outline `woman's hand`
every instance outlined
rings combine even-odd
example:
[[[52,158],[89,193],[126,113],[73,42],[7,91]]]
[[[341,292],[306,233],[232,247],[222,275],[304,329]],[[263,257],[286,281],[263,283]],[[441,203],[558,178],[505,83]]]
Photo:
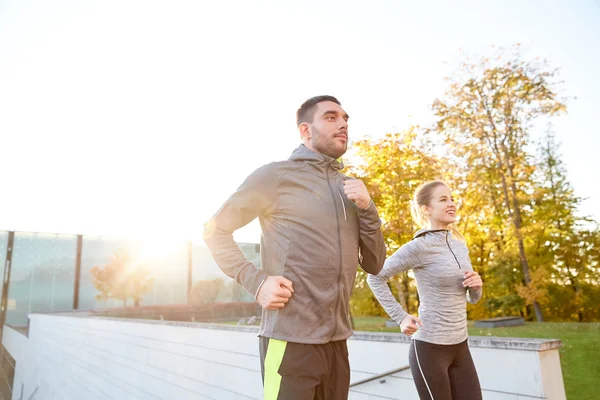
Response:
[[[463,287],[466,287],[477,290],[482,288],[483,284],[482,280],[479,274],[475,271],[469,271],[465,273],[465,279],[462,284],[463,284]]]
[[[416,332],[419,328],[419,327],[423,325],[422,321],[418,318],[412,315],[407,315],[401,322],[400,326],[401,332],[408,336],[410,336]]]

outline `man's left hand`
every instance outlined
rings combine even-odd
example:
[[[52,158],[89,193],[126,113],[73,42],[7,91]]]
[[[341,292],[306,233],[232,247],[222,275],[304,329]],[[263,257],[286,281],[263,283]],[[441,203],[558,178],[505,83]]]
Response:
[[[356,179],[350,179],[344,181],[344,192],[348,198],[355,203],[357,207],[363,210],[367,208],[370,205],[371,199],[366,187],[362,180]]]

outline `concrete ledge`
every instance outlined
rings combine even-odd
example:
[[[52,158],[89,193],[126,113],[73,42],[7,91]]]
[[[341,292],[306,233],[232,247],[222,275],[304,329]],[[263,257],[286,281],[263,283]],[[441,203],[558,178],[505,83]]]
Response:
[[[29,314],[45,317],[55,317],[78,318],[107,321],[117,321],[123,323],[130,323],[143,324],[158,325],[175,326],[191,328],[213,329],[229,331],[248,332],[254,332],[258,333],[260,327],[256,326],[243,326],[223,324],[213,323],[192,322],[143,319],[108,317],[81,314],[59,313],[55,313],[53,314]]]
[[[29,332],[29,326],[13,325],[6,325],[4,326],[10,328],[23,335],[27,337]]]
[[[4,325],[2,335],[2,344],[6,349],[10,355],[14,358],[17,363],[23,359],[23,354],[27,351],[28,337],[18,330],[7,325]]]
[[[514,338],[508,337],[478,336],[471,336],[469,339],[469,347],[508,349],[538,351],[557,349],[562,346],[562,342],[557,339]],[[411,338],[400,333],[374,332],[357,332],[349,339],[358,340],[404,343],[410,343]]]
[[[541,351],[562,348],[562,342],[558,339],[515,338],[509,337],[481,336],[469,336],[469,346],[483,348],[511,349],[518,350]],[[210,323],[155,320],[89,316],[79,314],[61,313],[63,314],[52,314],[47,316],[57,317],[86,318],[93,319],[118,321],[124,323],[131,323],[176,326],[191,328],[211,329],[228,331],[249,332],[254,332],[258,334],[259,328],[256,326],[244,326]],[[406,343],[410,343],[411,338],[401,333],[379,332],[367,332],[357,331],[348,339],[353,340],[360,340],[384,342]],[[45,317],[48,314],[37,314]]]
[[[503,349],[527,350],[532,351],[543,351],[562,348],[562,344],[561,340],[557,339],[518,338],[486,336],[471,336],[469,339],[469,345],[473,347],[496,348]]]
[[[517,326],[524,325],[524,318],[520,317],[501,317],[497,318],[482,320],[475,321],[474,326],[481,328],[491,328],[507,326]]]

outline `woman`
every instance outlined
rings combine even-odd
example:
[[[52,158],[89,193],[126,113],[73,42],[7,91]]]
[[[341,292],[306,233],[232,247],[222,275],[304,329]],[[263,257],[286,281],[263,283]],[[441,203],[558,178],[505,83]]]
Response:
[[[409,361],[412,373],[420,398],[436,400],[448,399],[454,400],[461,399],[476,400],[482,398],[478,376],[467,344],[468,338],[466,312],[466,300],[474,304],[481,299],[483,283],[478,273],[473,271],[464,239],[453,225],[456,219],[456,206],[449,187],[441,181],[432,181],[423,185],[416,190],[412,207],[413,217],[421,227],[412,240],[396,251],[385,263],[382,271],[377,275],[368,275],[368,282],[373,292],[389,316],[399,324],[402,332],[412,337],[409,354]],[[386,282],[397,273],[413,269],[420,301],[419,308],[419,318],[408,314],[396,300]]]

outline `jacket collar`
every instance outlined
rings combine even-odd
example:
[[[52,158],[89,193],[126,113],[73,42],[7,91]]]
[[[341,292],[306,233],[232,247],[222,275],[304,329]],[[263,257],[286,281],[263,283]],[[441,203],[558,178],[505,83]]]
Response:
[[[335,159],[331,157],[327,156],[323,154],[317,153],[309,149],[302,143],[298,148],[295,149],[289,159],[293,161],[301,161],[309,163],[324,170],[328,168],[338,171],[344,168],[344,165],[341,159]]]

